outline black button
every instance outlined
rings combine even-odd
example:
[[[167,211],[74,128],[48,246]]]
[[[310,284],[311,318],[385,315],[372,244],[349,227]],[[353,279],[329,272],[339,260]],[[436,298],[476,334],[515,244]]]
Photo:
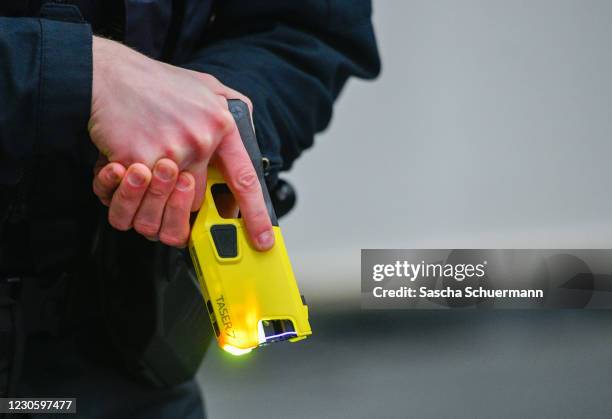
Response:
[[[238,253],[237,248],[237,231],[235,226],[231,224],[222,224],[220,225],[213,225],[211,228],[211,232],[217,252],[221,258],[232,258],[237,257]]]

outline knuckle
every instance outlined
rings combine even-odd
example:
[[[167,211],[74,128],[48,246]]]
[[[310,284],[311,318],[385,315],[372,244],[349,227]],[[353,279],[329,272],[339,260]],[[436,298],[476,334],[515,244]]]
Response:
[[[125,187],[122,187],[117,190],[117,197],[120,201],[125,202],[129,202],[133,200],[134,199],[133,194],[133,193],[129,188]]]
[[[200,73],[200,77],[206,81],[212,84],[220,84],[220,83],[217,78],[212,75],[208,73]]]
[[[194,158],[198,161],[202,160],[206,158],[211,155],[214,150],[214,143],[212,135],[207,132],[203,132],[195,137],[194,150]]]
[[[175,212],[181,212],[185,209],[183,204],[181,200],[175,199],[169,199],[167,203],[166,204],[166,210],[171,210]]]
[[[146,237],[153,237],[157,235],[159,231],[159,225],[157,224],[141,220],[136,220],[134,223],[134,228],[137,232]]]
[[[222,136],[226,134],[231,130],[234,123],[233,118],[229,110],[223,108],[216,111],[213,115],[213,121],[215,128]]]
[[[164,198],[168,193],[169,192],[165,189],[163,185],[157,185],[152,183],[149,188],[147,192],[148,195],[153,198],[158,199]]]
[[[179,161],[181,156],[177,148],[171,144],[174,144],[168,140],[165,144],[164,149],[163,147],[162,155],[169,159],[173,161]]]
[[[256,174],[253,169],[247,168],[243,168],[238,171],[233,183],[236,191],[240,194],[256,192],[259,188],[259,184],[258,179]]]

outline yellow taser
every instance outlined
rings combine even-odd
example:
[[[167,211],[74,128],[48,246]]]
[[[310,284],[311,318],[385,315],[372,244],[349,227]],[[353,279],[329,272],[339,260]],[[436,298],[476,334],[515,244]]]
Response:
[[[253,348],[270,343],[287,340],[294,342],[305,338],[312,333],[308,318],[308,309],[303,298],[300,294],[264,178],[261,155],[257,143],[248,108],[241,100],[228,100],[228,106],[237,124],[240,135],[257,173],[273,227],[275,243],[271,250],[258,252],[249,241],[243,219],[222,217],[214,199],[229,190],[221,174],[213,167],[209,167],[204,203],[196,217],[191,233],[189,248],[200,286],[219,346],[226,351],[235,355],[240,355],[250,352]]]

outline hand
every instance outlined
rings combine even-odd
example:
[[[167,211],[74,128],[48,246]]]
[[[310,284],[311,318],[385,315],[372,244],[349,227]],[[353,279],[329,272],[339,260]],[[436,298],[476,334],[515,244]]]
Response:
[[[134,226],[138,232],[153,241],[159,240],[165,244],[176,247],[184,247],[188,241],[190,228],[189,222],[191,205],[195,190],[195,182],[192,175],[187,172],[179,173],[178,168],[174,162],[168,159],[162,159],[155,164],[152,174],[147,167],[139,163],[132,164],[127,170],[118,163],[108,163],[103,166],[97,165],[94,183],[94,191],[105,205],[109,206],[109,221],[115,228],[126,230]]]
[[[190,210],[197,210],[201,205],[205,188],[206,169],[211,159],[223,174],[238,203],[252,242],[260,250],[270,249],[275,241],[257,176],[242,143],[235,123],[227,107],[227,98],[240,98],[250,106],[250,102],[242,95],[224,86],[211,76],[179,68],[150,59],[115,42],[93,37],[94,69],[91,115],[89,129],[92,140],[105,158],[123,167],[113,166],[113,173],[127,170],[128,180],[118,182],[119,204],[115,205],[115,195],[99,194],[101,170],[96,177],[98,195],[110,205],[109,220],[114,227],[123,230],[133,227],[142,234],[151,237],[156,226],[161,231],[165,217],[157,224],[160,212],[165,214],[172,193],[161,192],[147,190],[148,184],[155,179],[155,165],[165,159],[175,162],[176,170],[192,176],[194,191]],[[151,195],[159,199],[154,200],[155,211],[147,209],[144,214],[155,214],[155,217],[139,217],[140,201],[151,202]],[[143,176],[144,180],[139,186],[127,185],[130,174]],[[128,202],[129,212],[118,208],[124,208]]]

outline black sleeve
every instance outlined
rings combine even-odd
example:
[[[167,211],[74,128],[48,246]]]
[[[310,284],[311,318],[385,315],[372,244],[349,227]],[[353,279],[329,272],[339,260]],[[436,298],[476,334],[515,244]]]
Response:
[[[223,83],[248,96],[253,101],[255,126],[262,154],[270,159],[273,169],[288,169],[301,152],[312,145],[315,133],[324,129],[330,121],[333,103],[350,76],[373,78],[380,72],[380,63],[371,20],[371,2],[367,0],[304,0],[300,1],[272,0],[255,1],[247,0],[225,0],[218,3],[214,22],[200,49],[185,67],[211,74]]]
[[[28,18],[0,17],[0,186],[16,184],[23,175],[24,167],[34,155],[43,155],[72,149],[82,142],[87,129],[91,103],[92,61],[92,36],[90,26],[86,24],[38,18]]]

